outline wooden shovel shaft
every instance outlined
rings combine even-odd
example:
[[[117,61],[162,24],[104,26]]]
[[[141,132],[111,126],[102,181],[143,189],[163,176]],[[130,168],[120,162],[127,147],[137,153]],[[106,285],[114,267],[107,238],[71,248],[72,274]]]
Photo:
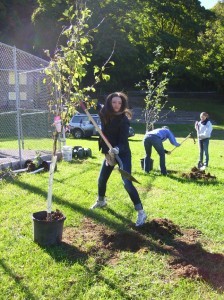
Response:
[[[112,150],[112,146],[109,142],[106,137],[103,133],[102,131],[97,124],[89,112],[85,106],[81,101],[80,104],[80,105],[87,115],[88,117],[91,121],[96,129],[99,133],[102,138],[110,150],[111,148]]]
[[[191,133],[179,144],[182,145],[190,136],[191,138]],[[172,152],[177,148],[179,147],[175,147],[169,152],[171,153]]]
[[[91,121],[96,129],[99,133],[102,138],[110,150],[111,148],[112,150],[112,145],[110,144],[108,140],[91,115],[88,110],[82,102],[80,102],[80,105],[85,112],[88,117]],[[123,164],[119,156],[117,155],[115,155],[115,157],[118,163],[119,167],[119,169],[118,169],[122,176],[123,176],[131,181],[133,181],[139,183],[133,176],[124,170],[123,169]]]

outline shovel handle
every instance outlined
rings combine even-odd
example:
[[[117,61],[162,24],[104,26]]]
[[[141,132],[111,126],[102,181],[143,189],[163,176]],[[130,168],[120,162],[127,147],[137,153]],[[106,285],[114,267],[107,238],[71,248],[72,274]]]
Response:
[[[111,145],[104,134],[103,133],[102,131],[97,124],[89,112],[88,109],[87,109],[82,101],[80,101],[80,105],[85,112],[89,119],[90,119],[94,126],[97,130],[104,141],[110,150],[111,148],[112,150],[112,146]]]
[[[99,133],[101,137],[104,141],[106,145],[107,145],[109,149],[112,149],[112,145],[111,145],[106,137],[93,118],[86,107],[85,107],[84,103],[80,101],[80,105],[85,112],[88,117],[91,121],[96,129]],[[115,158],[119,166],[120,167],[118,168],[123,170],[123,164],[119,156],[117,155],[115,155]]]
[[[181,146],[191,135],[191,133],[189,134],[188,135],[180,144]],[[178,147],[174,147],[170,152],[171,153]]]
[[[107,145],[109,149],[112,149],[112,145],[110,144],[108,140],[91,115],[88,110],[85,106],[85,104],[81,101],[80,100],[80,105],[83,110],[84,110],[86,114],[93,124],[95,128],[96,128],[99,133],[101,137],[104,141],[106,145]],[[123,170],[123,165],[122,161],[118,155],[115,155],[115,157],[119,167],[119,171],[123,177],[124,177],[132,181],[139,183],[132,175],[127,172]]]
[[[118,155],[116,153],[115,158],[118,164],[119,168],[119,169],[123,170],[123,165],[122,161]]]

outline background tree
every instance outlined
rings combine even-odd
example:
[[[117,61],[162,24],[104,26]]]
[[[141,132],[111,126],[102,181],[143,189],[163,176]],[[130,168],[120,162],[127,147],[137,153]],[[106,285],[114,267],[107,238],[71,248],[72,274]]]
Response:
[[[152,62],[153,58],[152,56],[153,50],[160,44],[163,48],[163,57],[170,59],[174,75],[177,74],[177,76],[173,77],[170,82],[171,86],[176,89],[184,79],[188,73],[189,64],[191,64],[191,59],[185,60],[184,54],[189,50],[193,51],[198,49],[199,45],[197,41],[198,34],[205,30],[206,19],[211,18],[212,14],[200,6],[200,2],[196,0],[190,1],[169,1],[141,1],[141,3],[144,7],[139,6],[139,10],[137,14],[132,13],[129,23],[134,19],[135,25],[133,30],[130,34],[130,38],[137,47],[141,47],[144,52],[144,57],[148,57],[148,61],[142,64],[143,67],[142,74],[148,76],[146,68],[144,66]]]
[[[153,63],[148,66],[150,73],[150,77],[137,85],[142,87],[146,94],[144,99],[145,103],[144,113],[146,126],[146,132],[154,129],[154,124],[160,119],[164,118],[171,110],[174,111],[176,107],[170,107],[168,112],[163,115],[161,115],[162,110],[164,109],[168,101],[167,98],[168,98],[167,89],[169,81],[169,59],[165,59],[162,57],[163,49],[161,46],[158,46],[154,52],[155,57]]]
[[[34,31],[34,27],[31,21],[31,16],[36,6],[36,1],[30,0],[0,0],[0,41],[10,45],[15,46],[23,50],[28,52],[33,53],[33,41],[35,32]]]
[[[107,81],[111,78],[106,72],[106,68],[110,64],[114,65],[109,56],[101,67],[94,65],[92,72],[92,85],[86,85],[84,80],[88,73],[87,67],[92,58],[92,43],[93,39],[92,34],[97,31],[98,23],[95,28],[89,29],[87,21],[91,16],[91,11],[86,7],[81,4],[75,6],[71,6],[63,12],[63,16],[59,19],[69,24],[65,25],[59,39],[58,44],[53,56],[50,55],[50,50],[45,51],[51,60],[49,66],[46,70],[46,74],[50,81],[46,82],[50,86],[52,93],[52,99],[49,103],[51,110],[54,114],[59,115],[63,118],[63,107],[67,107],[69,116],[73,115],[76,108],[80,101],[87,101],[88,105],[92,105],[91,99],[96,91],[95,87],[102,79]],[[60,40],[63,40],[64,37],[67,43],[60,44]]]
[[[87,67],[91,70],[95,64],[101,65],[109,55],[112,47],[116,43],[113,59],[116,64],[111,73],[110,84],[99,83],[99,94],[106,93],[110,90],[115,89],[131,90],[136,82],[149,77],[147,66],[153,62],[153,51],[160,44],[163,48],[163,58],[170,58],[170,67],[174,75],[169,82],[169,89],[182,90],[203,90],[208,87],[214,89],[223,87],[220,81],[222,75],[219,63],[215,56],[216,48],[206,61],[206,54],[202,55],[202,50],[208,45],[213,45],[209,31],[217,32],[216,46],[218,50],[219,61],[221,60],[222,50],[217,44],[222,35],[222,22],[217,22],[215,17],[218,13],[214,9],[208,10],[202,7],[199,0],[171,0],[167,1],[151,0],[120,0],[116,1],[110,0],[65,0],[2,0],[2,9],[0,15],[2,41],[16,46],[46,59],[43,49],[48,49],[52,55],[57,43],[58,36],[62,30],[62,23],[59,19],[62,13],[68,5],[77,4],[88,5],[92,13],[87,22],[90,27],[104,20],[95,36],[93,43],[92,58]],[[32,14],[33,26],[28,25]],[[92,80],[87,76],[83,79],[87,82]],[[220,69],[214,72],[214,67]],[[218,2],[223,5],[223,0]],[[211,75],[206,77],[206,73]]]
[[[216,17],[211,21],[208,21],[206,25],[206,29],[204,33],[200,35],[198,39],[201,44],[200,50],[198,51],[200,56],[199,59],[199,65],[200,63],[199,69],[201,73],[201,76],[206,84],[214,88],[217,87],[220,91],[224,91],[224,46],[223,42],[224,38],[224,2],[222,1],[217,4],[212,10],[215,14]]]
[[[115,68],[112,70],[110,84],[106,86],[102,84],[99,85],[100,93],[108,92],[108,89],[121,89],[125,90],[133,88],[135,82],[144,78],[148,78],[148,71],[145,66],[153,62],[153,51],[159,44],[164,48],[163,57],[171,60],[170,67],[171,65],[175,75],[170,79],[169,86],[174,89],[197,89],[203,88],[198,69],[194,68],[195,64],[195,59],[194,52],[200,49],[201,45],[198,39],[199,34],[204,33],[206,26],[206,21],[211,20],[213,14],[200,5],[198,0],[185,1],[181,0],[177,1],[139,0],[134,1],[120,0],[115,2],[111,0],[96,1],[90,0],[85,1],[91,9],[92,13],[92,17],[87,23],[97,23],[104,18],[104,20],[93,42],[93,54],[92,61],[89,65],[90,70],[94,64],[101,64],[110,53],[112,45],[116,42],[115,50],[113,59],[116,64]],[[61,1],[43,0],[38,0],[39,6],[34,15],[35,24],[48,24],[58,18],[57,14],[61,7]],[[54,30],[61,26],[59,21],[54,28]],[[44,36],[44,30],[40,27],[40,33]],[[52,28],[52,24],[46,27]],[[48,16],[47,22],[44,21]]]
[[[43,0],[37,0],[37,5],[36,9],[32,12],[32,22],[35,28],[35,38],[33,42],[35,51],[39,53],[42,57],[46,57],[43,50],[48,49],[51,54],[55,51],[56,46],[58,38],[62,30],[62,25],[63,25],[62,21],[59,21],[60,18],[65,9],[69,7],[68,1],[48,0],[49,1]]]
[[[103,92],[109,92],[109,90],[126,90],[131,87],[133,87],[136,80],[141,78],[139,73],[141,61],[140,59],[140,54],[138,50],[135,46],[129,39],[128,33],[132,31],[133,24],[128,25],[124,22],[128,18],[131,11],[136,10],[137,1],[131,0],[120,0],[116,2],[111,0],[107,1],[97,1],[89,0],[88,2],[93,12],[93,17],[91,20],[96,23],[104,17],[104,21],[100,27],[93,44],[94,48],[93,62],[99,64],[109,55],[112,46],[115,44],[115,49],[113,59],[115,63],[115,67],[111,71],[110,76],[111,74],[110,84],[106,86],[102,83],[100,86]]]

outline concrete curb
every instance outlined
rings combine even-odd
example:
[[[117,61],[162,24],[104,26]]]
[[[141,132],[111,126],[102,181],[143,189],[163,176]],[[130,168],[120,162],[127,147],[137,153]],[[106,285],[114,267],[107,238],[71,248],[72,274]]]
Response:
[[[22,157],[21,162],[17,150],[0,150],[0,171],[8,169],[14,170],[18,170],[19,169],[24,168],[25,162],[30,159],[30,160],[34,160],[34,159],[36,155],[36,151],[32,150],[23,150],[22,153]],[[45,153],[48,151],[45,151],[41,153],[40,157],[45,161],[50,161],[52,156],[52,153]],[[61,152],[57,152],[57,157],[58,161],[62,159],[62,154]]]

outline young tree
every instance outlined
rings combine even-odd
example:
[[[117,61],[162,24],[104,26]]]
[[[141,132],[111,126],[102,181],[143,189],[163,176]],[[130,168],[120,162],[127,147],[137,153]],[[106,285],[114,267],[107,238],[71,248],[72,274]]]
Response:
[[[154,125],[159,119],[164,118],[170,111],[174,111],[176,107],[170,107],[168,112],[162,115],[161,114],[162,108],[163,110],[168,101],[167,98],[168,96],[166,92],[169,81],[168,71],[163,69],[166,69],[170,59],[161,58],[161,55],[163,48],[159,45],[154,52],[155,58],[152,64],[148,66],[150,78],[138,84],[145,91],[146,95],[144,99],[145,103],[145,107],[144,112],[146,127],[146,132],[154,129]]]
[[[81,101],[86,101],[87,106],[92,106],[94,103],[89,96],[94,94],[96,90],[94,86],[102,80],[109,80],[110,76],[105,73],[108,64],[114,64],[110,61],[111,55],[102,67],[94,66],[92,74],[93,78],[93,84],[90,86],[85,86],[83,82],[84,79],[87,75],[87,67],[91,59],[92,54],[91,53],[92,48],[91,43],[93,39],[92,34],[96,31],[99,24],[94,28],[90,30],[87,24],[87,20],[91,17],[91,11],[80,2],[80,4],[76,4],[76,7],[71,6],[63,12],[63,17],[60,19],[69,25],[64,26],[63,30],[59,38],[59,41],[63,40],[62,44],[58,44],[54,54],[51,58],[49,50],[46,52],[50,58],[50,62],[48,68],[46,68],[45,72],[47,76],[45,83],[49,86],[52,98],[49,101],[49,106],[50,110],[54,115],[55,124],[62,121],[62,124],[66,122],[66,117],[73,114]],[[52,164],[55,164],[56,160],[56,152],[58,136],[60,132],[60,128],[54,132],[54,138]],[[50,218],[51,206],[51,189],[53,177],[53,169],[51,172],[52,179],[49,180],[49,192],[50,196],[48,200],[48,218]],[[68,108],[67,109],[65,114],[64,107]]]

